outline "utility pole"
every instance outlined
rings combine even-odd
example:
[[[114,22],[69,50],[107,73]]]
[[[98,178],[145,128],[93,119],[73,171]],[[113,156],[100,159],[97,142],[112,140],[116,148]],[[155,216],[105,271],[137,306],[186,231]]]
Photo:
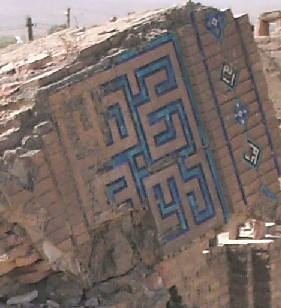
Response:
[[[33,32],[33,28],[34,24],[32,23],[32,19],[31,17],[27,17],[26,20],[26,24],[28,35],[28,41],[33,41],[34,39]]]
[[[70,28],[70,10],[72,9],[68,8],[67,7],[67,11],[65,13],[67,20],[67,28]]]

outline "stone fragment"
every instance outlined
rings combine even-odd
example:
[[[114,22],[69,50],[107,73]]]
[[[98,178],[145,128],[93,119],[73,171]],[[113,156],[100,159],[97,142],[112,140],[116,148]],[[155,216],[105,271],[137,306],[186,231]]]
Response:
[[[277,20],[281,18],[281,11],[272,11],[270,12],[265,12],[261,14],[259,18],[264,21],[271,22]]]
[[[84,304],[86,307],[91,307],[89,308],[96,307],[99,305],[99,301],[98,298],[94,297],[91,298],[87,300],[86,301]]]
[[[148,289],[153,290],[158,290],[162,288],[163,288],[163,281],[159,274],[155,272],[155,273],[152,274],[146,277],[145,282],[146,285]]]
[[[1,67],[0,71],[0,75],[3,74],[14,74],[15,72],[15,67],[13,63],[9,63]]]
[[[115,295],[109,300],[105,302],[109,307],[120,308],[132,308],[133,306],[134,299],[133,295],[127,292],[121,291]]]
[[[23,305],[27,304],[31,302],[36,298],[38,297],[38,292],[39,291],[35,290],[34,291],[21,295],[13,297],[7,300],[7,304],[10,305]]]
[[[27,64],[28,69],[33,70],[41,68],[46,65],[52,60],[51,56],[44,54],[40,54],[29,58],[26,64]]]
[[[83,292],[79,284],[76,282],[69,279],[62,274],[56,274],[51,276],[50,276],[47,281],[47,291],[51,300],[68,307],[74,306],[78,304],[81,300],[82,298]]]
[[[266,234],[266,229],[265,222],[257,220],[254,223],[253,234],[253,238],[259,240],[264,238]]]
[[[47,307],[50,308],[58,308],[61,306],[59,304],[54,301],[51,300],[47,300]]]

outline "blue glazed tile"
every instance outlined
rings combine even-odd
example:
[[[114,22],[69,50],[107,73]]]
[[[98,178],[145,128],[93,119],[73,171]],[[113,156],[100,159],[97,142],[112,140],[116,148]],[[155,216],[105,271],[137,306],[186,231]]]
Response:
[[[234,117],[237,123],[243,125],[243,126],[247,126],[247,124],[249,117],[249,110],[247,106],[245,104],[238,100],[236,100],[234,104]]]
[[[247,206],[247,200],[245,192],[242,183],[236,161],[234,156],[233,151],[225,124],[223,115],[218,97],[216,93],[215,86],[212,80],[212,76],[207,59],[207,55],[205,51],[204,46],[199,31],[199,27],[196,21],[195,14],[193,11],[190,16],[191,18],[191,22],[194,32],[196,36],[197,42],[199,49],[202,62],[205,68],[206,73],[208,77],[208,84],[211,91],[216,110],[220,120],[224,138],[226,142],[228,150],[228,153],[231,159],[234,169],[236,179],[242,196],[243,201]],[[223,66],[221,75],[223,75],[224,68],[224,64]],[[225,216],[229,217],[229,213]],[[220,76],[221,81],[223,76],[222,76]],[[229,70],[226,70],[226,74],[227,72]],[[225,77],[227,77],[227,73],[226,75]],[[233,84],[235,85],[235,81]]]
[[[205,18],[205,25],[208,31],[210,31],[214,37],[217,41],[222,41],[224,36],[224,30],[226,26],[226,18],[224,12],[218,11],[213,11],[211,12],[207,12]]]
[[[226,60],[225,60],[222,65],[221,69],[220,80],[223,82],[232,90],[235,88],[238,78],[239,72],[234,66],[232,63]]]
[[[262,155],[262,147],[256,142],[251,139],[252,138],[247,137],[246,139],[246,143],[244,152],[242,156],[243,160],[253,168],[257,170],[259,166],[261,161]]]
[[[102,95],[100,104],[107,96],[114,97],[114,93],[122,93],[122,99],[116,94],[116,100],[105,107],[106,147],[117,147],[119,152],[112,154],[108,170],[118,175],[118,169],[128,165],[132,179],[126,179],[126,175],[115,178],[109,177],[109,181],[106,185],[106,193],[109,204],[118,206],[124,202],[135,208],[134,200],[137,198],[128,198],[130,191],[130,185],[134,185],[138,195],[138,199],[145,205],[157,208],[161,221],[156,220],[156,224],[164,224],[172,217],[178,218],[170,230],[161,235],[161,242],[166,243],[170,242],[190,231],[189,220],[193,220],[193,226],[199,226],[214,218],[217,213],[212,195],[215,195],[220,204],[222,217],[228,218],[228,210],[218,178],[206,135],[200,120],[196,102],[193,95],[192,88],[185,70],[175,35],[168,34],[157,39],[140,52],[131,52],[123,55],[115,62],[116,66],[128,63],[148,52],[168,44],[176,55],[176,60],[168,54],[158,58],[131,70],[139,91],[133,92],[128,74],[124,73],[100,85]],[[153,170],[168,160],[177,176],[171,175],[164,180]],[[136,137],[132,143],[126,142],[127,147],[120,151],[117,143],[130,137],[130,132],[133,127]],[[196,142],[202,142],[204,150],[205,170],[200,163],[202,156],[197,155]],[[166,77],[161,79],[152,86],[149,81],[151,77],[159,73]],[[191,154],[198,159],[197,163],[187,167]],[[200,140],[194,140],[194,128],[198,131]],[[178,99],[167,99],[173,92],[177,93]],[[175,61],[181,70],[176,77],[175,71]],[[178,80],[186,91],[178,91],[179,85]],[[210,184],[214,188],[211,195],[209,188]],[[157,99],[152,100],[151,95],[152,91]],[[152,176],[155,182],[147,186],[147,182],[151,183]],[[141,110],[148,110],[146,114],[142,114]],[[187,217],[187,212],[191,213],[191,217]],[[206,172],[210,175],[207,181]],[[172,148],[169,143],[175,144]],[[186,210],[187,205],[191,210]]]

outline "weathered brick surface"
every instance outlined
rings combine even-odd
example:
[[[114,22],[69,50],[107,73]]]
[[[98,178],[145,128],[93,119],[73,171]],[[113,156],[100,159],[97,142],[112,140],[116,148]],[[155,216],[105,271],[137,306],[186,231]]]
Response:
[[[263,219],[276,219],[281,212],[279,208],[280,198],[279,176],[280,144],[279,131],[272,104],[267,98],[268,92],[262,72],[260,61],[247,16],[234,18],[230,10],[222,12],[209,8],[195,10],[193,3],[174,10],[145,16],[142,24],[136,17],[127,22],[116,22],[116,32],[109,28],[91,30],[93,36],[71,50],[60,67],[37,76],[21,89],[36,88],[32,97],[22,101],[15,95],[10,98],[16,101],[1,105],[3,115],[0,144],[3,199],[0,209],[5,221],[19,224],[26,230],[39,253],[56,269],[69,271],[86,281],[94,282],[127,272],[138,258],[151,267],[159,256],[171,257],[201,237],[204,242],[213,231],[224,226],[232,215],[243,215]],[[228,307],[227,277],[218,279],[219,268],[226,265],[225,255],[217,249],[204,256],[194,245],[168,263],[160,263],[162,277],[168,288],[179,284],[181,293],[187,303],[190,299],[202,307]],[[20,252],[20,247],[12,253],[19,258],[19,263],[28,265],[37,256],[30,251]],[[168,269],[177,267],[176,260],[187,265],[172,277]],[[33,280],[27,270],[17,273],[22,279]],[[38,266],[38,279],[49,272],[43,266]],[[183,277],[188,278],[193,270],[195,279],[189,285]],[[13,238],[7,237],[0,246],[6,247],[9,240],[13,245]],[[14,109],[19,110],[13,119],[10,115]],[[141,235],[146,232],[146,223],[149,230],[147,238]],[[13,265],[9,263],[5,270],[9,272]],[[106,263],[112,261],[112,267],[106,268]],[[94,262],[101,263],[100,269]]]
[[[166,288],[170,288],[174,285],[177,286],[180,297],[181,296],[184,303],[201,307],[230,307],[229,279],[228,272],[228,263],[225,248],[218,247],[207,250],[205,254],[202,253],[204,248],[204,246],[198,242],[193,244],[190,248],[169,259],[158,264],[155,268],[161,277]],[[184,264],[184,266],[177,266],[180,264]]]
[[[240,245],[236,244],[228,245],[226,249],[227,253],[229,286],[230,296],[230,307],[280,307],[280,293],[279,289],[280,273],[280,239],[272,242],[268,241],[263,243],[251,243]]]
[[[51,273],[50,265],[44,261],[42,262],[42,256],[34,249],[33,244],[24,230],[15,223],[8,223],[2,219],[0,222],[0,261],[1,259],[0,268],[0,276],[8,274],[15,277],[15,281],[20,281],[19,276],[15,274],[19,271],[23,271],[30,270],[30,279],[32,279],[35,283],[43,278],[37,279],[38,275],[41,277],[43,272],[37,270],[37,262],[45,263],[45,272]]]

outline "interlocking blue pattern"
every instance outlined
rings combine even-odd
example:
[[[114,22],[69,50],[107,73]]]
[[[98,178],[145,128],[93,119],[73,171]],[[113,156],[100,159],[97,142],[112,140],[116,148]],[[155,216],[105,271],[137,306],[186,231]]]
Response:
[[[148,114],[149,124],[152,126],[160,121],[164,121],[167,128],[166,130],[154,136],[155,144],[157,147],[174,139],[176,139],[176,132],[172,117],[175,115],[177,115],[181,121],[181,125],[185,134],[186,142],[187,145],[191,141],[192,143],[193,138],[190,127],[185,114],[182,100],[179,100],[172,102],[161,108],[152,112],[152,113]],[[193,143],[189,145],[189,149],[185,149],[191,151],[188,153],[194,153],[196,149]]]
[[[179,227],[171,233],[166,235],[166,237],[164,241],[168,242],[173,239],[183,234],[189,230],[188,224],[183,207],[181,199],[179,193],[176,181],[173,177],[167,179],[170,194],[172,198],[172,201],[168,203],[166,201],[160,184],[153,186],[154,195],[157,202],[162,219],[166,219],[168,217],[172,215],[177,215],[179,222]]]
[[[168,166],[174,164],[180,175],[180,180],[172,175],[166,180],[170,199],[166,200],[167,193],[163,189],[160,178],[152,187],[155,200],[162,220],[166,220],[170,217],[176,215],[178,223],[174,230],[164,236],[163,243],[169,242],[190,230],[188,221],[192,218],[197,226],[216,216],[216,212],[202,165],[198,163],[187,167],[189,157],[196,155],[197,149],[189,118],[192,114],[187,114],[186,104],[191,102],[191,108],[204,149],[204,158],[215,188],[215,192],[225,217],[227,217],[227,209],[211,155],[205,133],[198,116],[195,102],[192,95],[192,91],[181,61],[179,49],[174,36],[166,35],[155,41],[146,49],[140,53],[131,53],[120,58],[117,65],[133,60],[147,52],[171,44],[176,52],[177,59],[185,85],[185,95],[189,100],[183,100],[179,91],[176,99],[167,99],[170,93],[178,89],[178,84],[173,63],[169,54],[135,69],[134,74],[139,91],[133,91],[127,74],[122,74],[111,80],[101,85],[101,91],[105,97],[110,94],[122,91],[126,102],[117,101],[108,107],[105,116],[109,132],[106,138],[106,145],[111,146],[115,143],[110,126],[110,121],[115,121],[121,140],[129,138],[128,121],[132,122],[137,136],[137,141],[131,143],[124,151],[113,153],[107,171],[112,171],[126,164],[128,165],[137,191],[139,200],[145,205],[154,206],[153,201],[148,199],[147,184],[145,183],[154,173],[154,168],[159,169],[163,163],[169,161]],[[127,202],[132,207],[137,206],[132,199],[127,198],[116,203],[117,196],[127,189],[129,184],[124,176],[120,177],[106,184],[106,190],[109,203],[119,205]],[[153,86],[148,82],[149,78],[158,73],[164,74],[166,80],[157,82]],[[187,188],[183,199],[183,185],[193,181],[198,189]],[[185,208],[189,204],[193,217],[187,217]],[[122,109],[125,103],[130,114],[124,115]],[[156,94],[157,100],[151,101],[151,90]],[[204,205],[198,203],[199,199],[204,201]],[[147,110],[145,115],[139,111]],[[170,143],[174,146],[169,148]]]
[[[120,177],[120,178],[112,182],[106,186],[107,190],[107,194],[108,200],[111,204],[115,204],[115,196],[118,192],[123,190],[123,189],[128,187],[125,177]],[[132,199],[128,199],[124,200],[124,203],[129,204],[132,208],[133,204],[133,203]],[[119,203],[118,206],[120,205]]]
[[[200,224],[211,218],[215,216],[215,211],[213,203],[211,196],[205,176],[201,165],[195,166],[189,169],[185,168],[181,164],[182,176],[185,182],[187,182],[196,179],[198,182],[201,194],[204,200],[205,208],[201,210],[198,204],[194,191],[188,192],[187,195],[189,203],[191,207],[195,223]]]
[[[110,106],[108,109],[105,117],[108,123],[110,119],[115,119],[117,128],[118,128],[119,134],[122,137],[120,138],[125,138],[128,136],[128,132],[126,127],[125,124],[121,109],[119,104],[117,102],[117,104]],[[113,143],[112,137],[112,133],[109,126],[109,130],[107,138],[107,145],[112,145]]]

